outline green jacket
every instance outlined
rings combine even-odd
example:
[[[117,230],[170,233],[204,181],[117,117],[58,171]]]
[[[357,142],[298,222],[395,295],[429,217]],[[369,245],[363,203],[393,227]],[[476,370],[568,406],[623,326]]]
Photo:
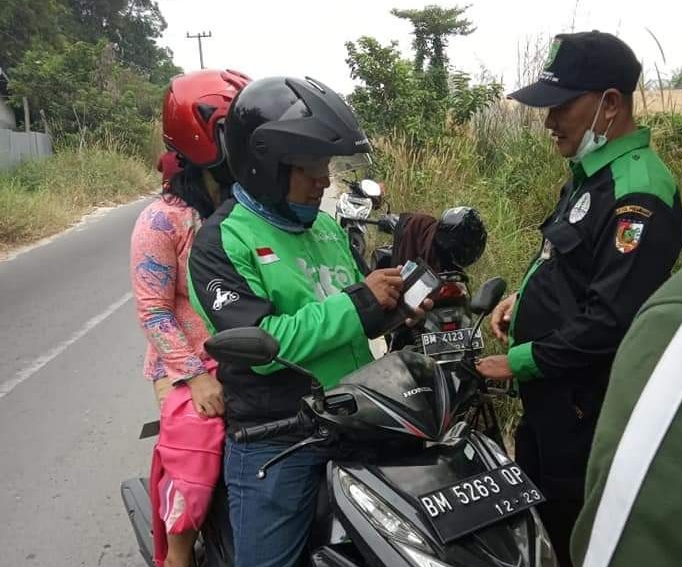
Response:
[[[204,225],[197,235],[189,259],[189,287],[192,304],[201,315],[211,333],[238,327],[259,326],[277,339],[280,345],[280,357],[300,365],[311,372],[327,387],[334,386],[344,376],[373,360],[368,345],[368,337],[378,334],[384,313],[366,286],[351,254],[346,233],[330,216],[321,212],[311,229],[296,234],[278,228],[233,200],[228,200]],[[275,362],[258,368],[239,370],[222,365],[218,376],[224,384],[230,424],[248,425],[294,415],[298,409],[300,397],[310,392],[310,382]]]
[[[678,567],[682,562],[682,538],[679,533],[682,493],[680,478],[682,473],[682,373],[680,369],[682,354],[682,273],[678,273],[657,291],[640,310],[618,351],[613,366],[609,386],[597,427],[588,466],[584,506],[573,532],[572,555],[575,566],[582,566],[589,545],[596,555],[584,567],[628,567],[644,565],[652,567]],[[668,347],[672,372],[667,366],[663,355]],[[634,504],[628,514],[628,498],[634,498]],[[622,528],[618,521],[619,514],[623,514],[624,524]],[[600,507],[599,523],[595,528],[595,518]],[[612,556],[606,552],[615,546]]]

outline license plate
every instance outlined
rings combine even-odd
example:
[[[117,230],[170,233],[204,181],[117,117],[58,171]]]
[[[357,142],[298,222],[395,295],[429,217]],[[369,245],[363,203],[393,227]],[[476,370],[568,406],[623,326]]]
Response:
[[[452,331],[429,333],[425,333],[421,335],[422,345],[424,354],[429,356],[464,351],[468,345],[473,328],[466,328]],[[483,341],[480,328],[471,341],[472,348],[476,350],[483,348]]]
[[[418,497],[423,511],[439,537],[444,544],[491,524],[496,523],[544,501],[544,497],[518,465],[510,464],[463,480],[458,483]]]

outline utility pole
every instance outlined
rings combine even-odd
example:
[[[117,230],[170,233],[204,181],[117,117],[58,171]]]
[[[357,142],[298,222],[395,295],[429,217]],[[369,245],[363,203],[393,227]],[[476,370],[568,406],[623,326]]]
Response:
[[[202,44],[202,38],[208,38],[212,37],[210,30],[208,33],[202,32],[195,34],[191,35],[187,31],[186,37],[190,39],[196,38],[198,40],[198,44],[200,60],[200,65],[201,69],[204,69],[203,57]]]

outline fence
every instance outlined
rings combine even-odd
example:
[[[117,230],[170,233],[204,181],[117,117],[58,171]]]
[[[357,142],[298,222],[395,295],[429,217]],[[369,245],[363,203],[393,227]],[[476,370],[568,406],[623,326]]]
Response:
[[[52,145],[50,137],[47,134],[35,132],[19,132],[7,129],[0,129],[0,169],[5,169],[25,160],[48,156],[52,154]]]

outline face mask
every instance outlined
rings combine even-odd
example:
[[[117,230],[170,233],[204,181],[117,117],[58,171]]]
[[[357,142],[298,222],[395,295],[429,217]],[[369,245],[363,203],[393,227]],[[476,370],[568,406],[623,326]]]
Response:
[[[315,205],[310,205],[294,203],[287,201],[288,206],[301,223],[305,226],[309,226],[313,224],[319,212],[319,207]]]
[[[602,147],[608,142],[607,134],[613,122],[613,118],[608,124],[605,132],[598,136],[594,130],[604,99],[606,93],[604,93],[601,98],[599,105],[595,113],[591,127],[585,132],[576,152],[575,155],[569,158],[572,162],[577,163],[581,162],[585,157]]]

